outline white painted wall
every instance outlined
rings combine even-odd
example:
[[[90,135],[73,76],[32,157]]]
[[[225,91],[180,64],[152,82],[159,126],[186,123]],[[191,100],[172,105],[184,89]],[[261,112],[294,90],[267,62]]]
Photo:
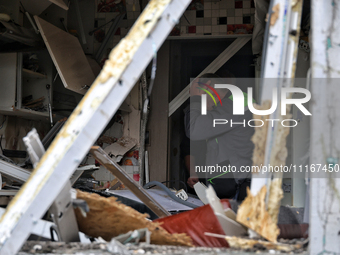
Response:
[[[312,83],[312,107],[311,136],[311,146],[310,163],[319,163],[326,164],[329,157],[340,158],[340,138],[339,134],[340,128],[340,102],[339,98],[340,92],[340,87],[337,81],[340,76],[340,0],[312,0],[312,16],[311,57],[312,74],[313,78]],[[340,254],[340,179],[329,173],[323,178],[312,178],[310,190],[311,197],[310,204],[310,245],[309,249],[311,254]],[[323,78],[324,85],[315,78]]]

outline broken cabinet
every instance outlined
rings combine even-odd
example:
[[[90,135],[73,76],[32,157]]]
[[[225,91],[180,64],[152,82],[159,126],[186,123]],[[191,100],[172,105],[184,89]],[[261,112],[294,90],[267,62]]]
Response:
[[[0,56],[0,114],[19,116],[28,119],[42,120],[49,121],[49,104],[52,104],[52,78],[53,66],[52,61],[46,49],[41,50],[26,52],[1,53]]]

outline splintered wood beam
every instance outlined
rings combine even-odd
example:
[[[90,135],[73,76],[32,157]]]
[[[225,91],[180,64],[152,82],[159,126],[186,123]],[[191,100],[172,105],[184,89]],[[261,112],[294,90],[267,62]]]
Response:
[[[231,58],[241,49],[242,49],[245,44],[251,40],[251,37],[248,35],[240,35],[242,36],[236,38],[227,48],[202,71],[196,78],[206,73],[214,73],[220,68]],[[189,97],[189,90],[191,83],[189,83],[169,104],[169,118]]]
[[[115,162],[109,157],[105,151],[98,146],[93,146],[90,151],[90,152],[99,162],[101,164],[110,172],[116,177],[134,194],[148,207],[159,217],[164,217],[172,215],[165,209],[152,197],[144,190],[142,186],[137,183]]]
[[[268,36],[265,40],[266,50],[263,55],[263,70],[261,82],[261,107],[265,107],[266,103],[273,101],[272,96],[273,89],[289,88],[294,86],[294,82],[300,29],[300,25],[302,10],[302,1],[284,0],[273,0],[270,5],[269,18],[270,22],[267,24]],[[290,109],[290,105],[287,109],[287,115],[282,117],[280,107],[266,119],[274,119],[278,121],[272,125],[264,126],[257,130],[253,138],[256,141],[253,162],[254,165],[268,167],[269,165],[273,167],[284,165],[287,157],[286,139],[291,128],[280,125],[282,120],[291,118]],[[263,204],[267,205],[263,208],[270,217],[263,217],[269,222],[261,225],[255,216],[253,222],[247,224],[252,225],[252,229],[259,234],[263,236],[267,231],[263,229],[265,225],[270,226],[277,223],[281,200],[283,196],[282,185],[283,172],[276,173],[264,171],[261,168],[260,173],[253,173],[251,192],[247,193],[250,200],[258,196],[262,199],[263,191],[263,187],[266,186],[267,193],[264,198]],[[252,205],[247,198],[242,204],[244,208],[243,213],[253,210]],[[271,235],[266,234],[266,238],[273,241],[279,234],[275,235],[274,226]],[[244,214],[240,220],[244,222]],[[258,137],[260,133],[263,137]],[[248,201],[248,205],[244,202]]]
[[[41,218],[69,180],[72,174],[82,161],[85,156],[125,99],[141,75],[187,7],[191,0],[151,0],[137,20],[126,37],[113,49],[100,74],[94,82],[45,153],[27,181],[10,203],[0,221],[0,255],[11,255],[16,254],[29,235],[36,222]]]
[[[277,79],[276,87],[279,83],[279,88],[288,87],[294,87],[294,83],[298,50],[303,1],[299,0],[295,1],[291,0],[275,0],[273,4],[273,11],[278,13],[278,20],[274,23],[281,22],[282,26],[277,26],[274,24],[270,26],[270,33],[275,34],[284,32],[284,37],[282,41],[284,46],[278,44],[278,42],[273,43],[272,39],[268,38],[267,47],[270,47],[270,44],[274,44],[282,49],[279,59],[269,55],[271,54],[270,48],[267,53],[269,56],[266,61],[265,78],[273,77]],[[279,122],[274,125],[274,128],[268,127],[266,151],[264,164],[274,166],[278,166],[285,165],[288,154],[286,143],[287,137],[290,131],[290,127],[277,124],[285,119],[291,119],[291,105],[287,105],[286,109],[287,115],[281,115],[279,110],[271,115],[271,119],[279,119]],[[280,206],[283,195],[282,184],[283,172],[273,173],[273,181],[268,180],[267,186],[268,192],[266,200],[268,211],[274,223],[277,225]],[[273,72],[273,61],[275,66],[277,72]],[[292,98],[292,93],[286,97]]]
[[[266,186],[263,186],[261,190],[259,191],[257,195],[253,196],[247,187],[247,196],[238,209],[236,220],[240,223],[252,230],[271,242],[276,243],[278,235],[279,235],[280,231],[276,223],[272,219],[270,215],[266,209],[265,201],[266,191],[267,193]]]

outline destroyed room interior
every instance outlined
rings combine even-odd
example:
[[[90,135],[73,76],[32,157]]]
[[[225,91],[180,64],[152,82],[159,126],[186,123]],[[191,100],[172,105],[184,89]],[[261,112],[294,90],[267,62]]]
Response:
[[[33,254],[340,254],[340,135],[340,107],[338,79],[340,75],[340,0],[11,0],[0,0],[0,255]]]

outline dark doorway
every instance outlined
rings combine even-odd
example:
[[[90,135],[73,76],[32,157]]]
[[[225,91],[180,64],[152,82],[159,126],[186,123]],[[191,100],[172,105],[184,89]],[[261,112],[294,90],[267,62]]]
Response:
[[[190,78],[194,78],[198,75],[221,53],[236,39],[234,38],[225,38],[223,39],[206,39],[184,40],[172,40],[170,46],[170,68],[169,72],[170,80],[169,102],[175,98],[190,82]],[[180,148],[181,143],[185,137],[183,120],[184,120],[183,108],[188,104],[184,103],[169,119],[169,154],[168,163],[170,180],[179,180],[186,183],[185,169],[183,157]],[[226,63],[215,73],[224,78],[226,71],[231,72],[237,78],[255,78],[255,70],[253,66],[253,61],[251,45],[251,40]],[[175,188],[181,188],[184,186],[176,182]]]

